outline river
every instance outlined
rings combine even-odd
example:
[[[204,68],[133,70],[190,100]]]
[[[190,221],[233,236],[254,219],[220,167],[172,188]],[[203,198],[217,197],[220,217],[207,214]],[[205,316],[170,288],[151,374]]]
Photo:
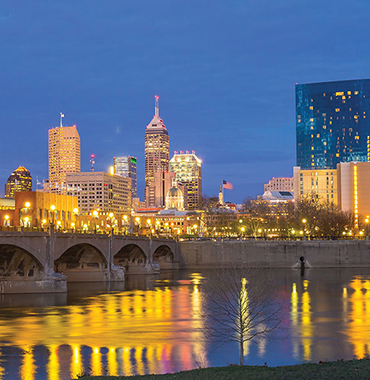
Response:
[[[237,343],[232,342],[216,347],[204,339],[201,323],[201,314],[203,307],[201,293],[201,282],[210,275],[210,271],[179,271],[163,273],[158,276],[141,277],[137,276],[128,277],[125,283],[116,285],[108,292],[102,284],[69,284],[68,294],[48,295],[0,295],[0,379],[47,380],[66,380],[85,373],[96,375],[126,375],[173,372],[207,366],[221,366],[239,362]],[[270,366],[341,359],[362,358],[369,354],[370,333],[370,269],[313,269],[306,270],[303,277],[298,269],[280,269],[273,272],[277,298],[285,303],[279,339],[263,340],[257,344],[246,344],[245,364],[262,365],[266,362]]]

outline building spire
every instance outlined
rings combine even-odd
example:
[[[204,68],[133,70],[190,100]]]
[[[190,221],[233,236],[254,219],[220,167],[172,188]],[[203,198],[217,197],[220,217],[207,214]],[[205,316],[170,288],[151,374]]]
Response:
[[[155,116],[158,117],[159,117],[159,96],[157,95],[155,95]]]

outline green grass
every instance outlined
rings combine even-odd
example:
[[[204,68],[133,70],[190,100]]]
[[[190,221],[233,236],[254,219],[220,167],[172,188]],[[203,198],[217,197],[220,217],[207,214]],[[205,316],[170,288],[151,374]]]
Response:
[[[317,364],[312,363],[288,366],[274,367],[248,366],[241,367],[237,366],[207,368],[181,372],[172,374],[135,376],[130,377],[120,376],[87,376],[79,378],[85,380],[116,380],[120,379],[141,380],[167,380],[171,379],[182,380],[230,380],[237,379],[260,380],[283,379],[281,380],[298,379],[328,379],[332,380],[341,379],[349,380],[356,379],[370,379],[370,359],[329,362]]]

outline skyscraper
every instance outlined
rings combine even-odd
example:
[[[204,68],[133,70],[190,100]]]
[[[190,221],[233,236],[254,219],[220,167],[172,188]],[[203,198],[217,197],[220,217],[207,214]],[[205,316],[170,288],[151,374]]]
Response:
[[[370,79],[352,80],[333,82],[305,84],[296,84],[296,118],[297,146],[297,164],[301,169],[318,168],[331,168],[335,169],[337,164],[341,162],[360,161],[370,161]]]
[[[131,178],[132,184],[131,188],[132,190],[132,199],[137,198],[137,158],[130,156],[121,156],[117,157],[114,157],[114,173],[121,176]]]
[[[5,185],[5,198],[15,198],[15,193],[25,191],[32,191],[32,178],[30,173],[24,166],[19,166],[9,177]]]
[[[65,186],[67,173],[76,173],[80,172],[80,138],[75,124],[69,127],[63,127],[61,120],[60,127],[49,129],[49,181],[50,191],[55,192],[60,192],[63,187]]]
[[[159,116],[159,102],[158,104],[159,97],[155,95],[155,114],[151,122],[146,126],[145,141],[145,187],[149,188],[152,184],[154,180],[154,174],[159,171],[164,172],[168,172],[169,166],[169,135],[165,125],[164,125],[163,121]],[[148,206],[154,205],[154,199],[148,199],[147,195],[152,193],[146,190],[145,193],[145,201]]]
[[[196,155],[194,151],[191,153],[187,151],[184,154],[181,150],[180,153],[176,152],[170,161],[170,171],[175,173],[175,180],[184,186],[185,195],[184,193],[184,206],[186,210],[192,210],[199,209],[202,195],[202,184],[201,161]]]

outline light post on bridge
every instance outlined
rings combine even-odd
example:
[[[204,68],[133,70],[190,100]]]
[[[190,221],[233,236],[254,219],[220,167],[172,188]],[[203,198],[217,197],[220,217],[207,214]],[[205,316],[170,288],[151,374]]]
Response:
[[[73,227],[73,231],[75,234],[76,230],[76,227],[78,227],[77,219],[79,214],[79,210],[78,208],[74,208],[73,211],[75,217],[75,221],[71,223],[72,229]]]

